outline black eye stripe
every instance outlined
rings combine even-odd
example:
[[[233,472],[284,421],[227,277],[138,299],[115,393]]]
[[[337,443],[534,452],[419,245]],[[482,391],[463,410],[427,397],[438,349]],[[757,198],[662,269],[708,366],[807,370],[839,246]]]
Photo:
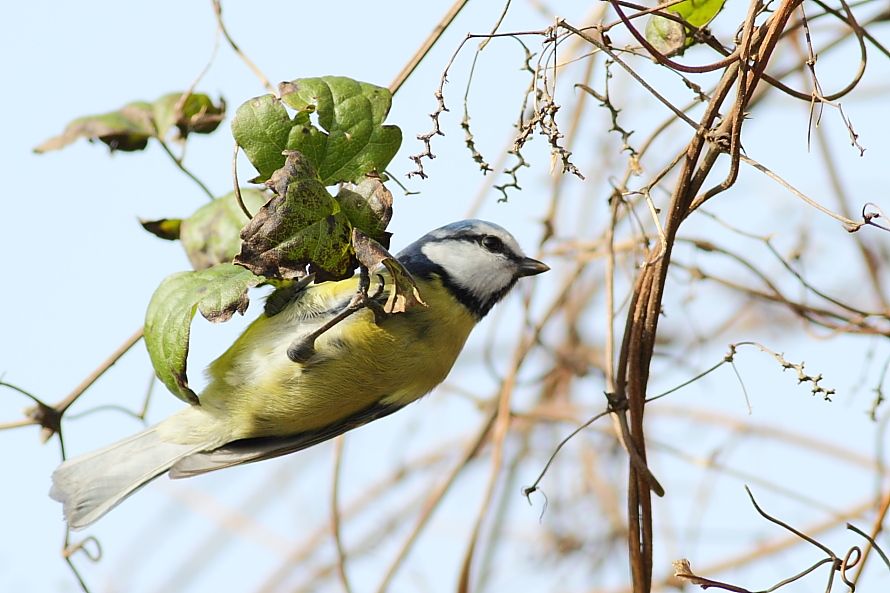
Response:
[[[502,254],[512,261],[518,261],[523,258],[518,255],[497,235],[483,234],[468,231],[454,234],[446,237],[441,237],[431,240],[431,242],[463,241],[477,244],[491,252]],[[485,239],[493,239],[500,243],[500,249],[494,250],[484,245]]]
[[[483,235],[480,240],[480,244],[486,249],[495,253],[505,253],[506,248],[503,242],[500,238],[493,235]]]

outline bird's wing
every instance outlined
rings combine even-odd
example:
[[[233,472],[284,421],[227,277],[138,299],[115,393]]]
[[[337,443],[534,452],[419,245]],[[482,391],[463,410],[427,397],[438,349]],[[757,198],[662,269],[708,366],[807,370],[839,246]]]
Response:
[[[232,466],[264,460],[299,451],[335,437],[360,426],[393,413],[405,406],[401,404],[385,404],[377,403],[368,408],[341,420],[336,423],[316,430],[308,431],[285,437],[267,437],[238,440],[212,451],[198,453],[190,455],[178,461],[169,471],[169,476],[175,479],[188,477]]]

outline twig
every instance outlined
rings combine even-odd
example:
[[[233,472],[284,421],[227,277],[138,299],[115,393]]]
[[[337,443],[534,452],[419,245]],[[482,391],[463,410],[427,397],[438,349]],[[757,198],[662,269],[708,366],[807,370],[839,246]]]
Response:
[[[890,491],[884,495],[884,497],[874,521],[870,535],[865,533],[856,527],[848,523],[846,528],[857,533],[866,539],[868,542],[862,555],[862,559],[852,580],[853,585],[857,583],[865,567],[866,563],[871,551],[874,550],[881,558],[890,571],[890,560],[876,542],[877,537],[883,530],[884,526],[884,522],[890,509]]]
[[[581,37],[601,50],[609,55],[612,60],[619,64],[622,68],[655,98],[673,112],[676,117],[685,122],[694,129],[698,129],[698,124],[690,118],[681,110],[676,107],[661,94],[656,91],[652,86],[638,75],[635,70],[617,56],[613,50],[605,44],[584,32],[574,27],[564,20],[560,20],[558,24],[561,27]]]
[[[739,57],[734,53],[715,63],[702,66],[688,66],[677,62],[669,58],[655,48],[637,29],[630,21],[621,7],[621,2],[614,0],[609,0],[613,8],[627,29],[634,37],[652,56],[658,63],[672,70],[682,72],[694,74],[698,74],[710,72],[722,69],[739,59]],[[697,31],[698,30],[684,22],[684,26]]]
[[[229,34],[225,26],[222,15],[221,0],[211,0],[218,27],[228,42],[231,48],[261,82],[268,92],[273,94],[277,94],[277,89],[270,83],[268,79],[250,58],[242,51]]]
[[[468,2],[468,0],[456,0],[418,49],[392,81],[388,87],[391,94],[396,94],[403,84],[408,78],[444,33]]]
[[[346,570],[346,552],[342,541],[341,526],[341,519],[338,498],[341,471],[345,438],[343,434],[335,438],[334,449],[334,460],[331,496],[331,531],[333,535],[337,552],[337,572],[345,593],[351,593],[352,590]]]
[[[125,354],[136,344],[141,340],[144,334],[144,328],[140,327],[122,344],[114,351],[89,375],[62,400],[53,406],[62,414],[99,378],[108,370]]]
[[[187,168],[184,165],[181,158],[177,157],[162,138],[158,137],[157,139],[163,150],[170,158],[177,167],[198,185],[211,201],[215,199],[214,195],[202,181]]]
[[[784,538],[760,543],[752,550],[717,562],[698,571],[702,573],[719,573],[738,569],[765,557],[772,557],[799,544],[803,540],[792,534]],[[839,520],[842,521],[858,517],[873,507],[874,501],[870,497],[845,512],[839,517],[833,516],[816,524],[810,526],[805,530],[812,535],[817,535],[836,528]],[[676,586],[676,581],[673,575],[659,579],[652,587],[662,589],[669,586]],[[613,593],[633,593],[631,588],[621,588],[613,591]]]
[[[842,223],[848,232],[852,232],[857,230],[863,226],[866,222],[859,222],[833,212],[820,204],[802,192],[798,190],[788,182],[764,165],[746,156],[741,155],[740,160],[760,171],[784,187],[784,188],[797,197],[819,211]],[[707,200],[703,197],[698,197],[693,203],[690,208],[693,210],[697,208]]]
[[[566,444],[578,434],[590,426],[597,420],[611,413],[608,409],[593,416],[575,429],[560,441],[555,448],[537,477],[530,486],[523,487],[522,493],[527,499],[531,505],[530,495],[539,490],[539,485],[562,448]]]
[[[487,415],[483,423],[477,431],[476,436],[466,447],[460,459],[448,475],[429,495],[413,528],[408,537],[403,543],[392,562],[388,567],[379,585],[376,589],[377,593],[384,593],[388,588],[392,580],[419,536],[421,531],[458,477],[476,455],[489,435],[497,415],[496,410],[492,410]]]
[[[27,418],[16,422],[0,425],[0,430],[36,424],[42,426],[40,436],[41,442],[47,442],[54,434],[59,434],[63,460],[65,456],[64,442],[61,437],[61,419],[70,406],[97,380],[143,337],[143,328],[140,328],[120,346],[101,364],[64,398],[54,405],[48,405],[32,394],[14,385],[0,381],[0,385],[10,388],[31,399],[36,404],[25,411]]]
[[[182,115],[186,103],[191,96],[199,83],[207,73],[215,60],[220,44],[220,30],[218,27],[214,38],[214,42],[210,57],[205,65],[185,91],[181,95],[174,107],[174,111],[177,115],[177,120]]]
[[[749,497],[755,509],[762,517],[792,533],[801,539],[820,549],[833,560],[837,560],[835,554],[826,546],[809,536],[777,518],[773,517],[767,513],[759,506],[750,489],[745,485],[745,490]]]
[[[90,593],[90,590],[85,581],[73,562],[72,557],[75,553],[80,552],[94,563],[99,561],[102,556],[102,549],[99,540],[93,536],[89,536],[77,543],[71,545],[70,538],[70,529],[66,528],[65,533],[62,552],[62,557],[74,575],[84,593]],[[90,551],[86,544],[93,543],[97,547],[95,552]]]

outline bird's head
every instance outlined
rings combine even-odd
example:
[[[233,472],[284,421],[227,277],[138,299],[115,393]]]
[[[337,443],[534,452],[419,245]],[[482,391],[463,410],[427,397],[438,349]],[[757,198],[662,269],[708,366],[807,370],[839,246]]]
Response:
[[[404,249],[397,257],[413,275],[425,278],[438,276],[455,297],[478,318],[484,317],[497,302],[502,299],[521,277],[534,275],[550,270],[546,264],[526,256],[512,235],[503,228],[495,224],[479,220],[463,220],[432,231]]]

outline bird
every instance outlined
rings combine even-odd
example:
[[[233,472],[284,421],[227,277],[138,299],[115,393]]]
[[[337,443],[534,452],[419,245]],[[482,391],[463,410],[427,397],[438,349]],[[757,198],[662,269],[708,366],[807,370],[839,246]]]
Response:
[[[362,279],[360,275],[339,281],[297,283],[297,290],[272,292],[262,313],[208,369],[208,381],[197,404],[183,409],[143,431],[97,451],[64,461],[53,473],[50,496],[63,504],[63,513],[70,529],[79,530],[92,524],[140,488],[166,472],[171,478],[182,478],[299,451],[389,415],[424,396],[447,377],[474,326],[523,278],[550,270],[546,264],[525,255],[514,237],[501,226],[480,220],[464,220],[430,231],[395,256],[413,277],[425,306],[414,306],[401,313],[377,317],[372,307],[361,308],[317,336],[308,354],[294,355],[294,343],[318,330],[353,303]],[[370,272],[384,286],[390,279],[386,267]]]

